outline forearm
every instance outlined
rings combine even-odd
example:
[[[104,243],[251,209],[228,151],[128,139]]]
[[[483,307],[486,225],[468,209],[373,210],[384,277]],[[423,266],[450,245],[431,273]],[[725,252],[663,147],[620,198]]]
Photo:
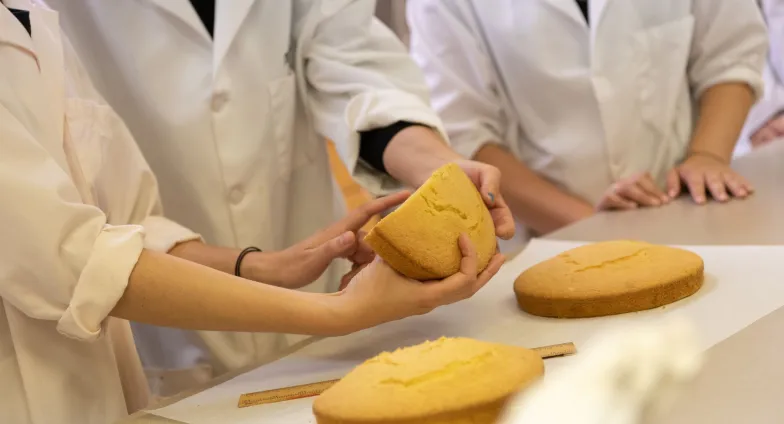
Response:
[[[588,203],[563,191],[528,168],[510,153],[497,145],[487,144],[475,154],[475,159],[495,166],[501,171],[502,177],[501,187],[503,196],[516,218],[539,234],[545,234],[556,230],[564,226],[593,214],[593,207]]]
[[[252,282],[169,255],[150,251],[144,251],[132,273],[127,288],[110,315],[120,318],[160,326],[196,330],[252,332],[275,332],[320,335],[341,334],[343,324],[338,313],[331,306],[329,295],[300,292]]]
[[[174,256],[212,268],[225,273],[234,274],[236,261],[241,251],[240,249],[218,247],[209,245],[199,241],[189,241],[175,245],[168,253]],[[242,272],[241,275],[246,275]]]
[[[418,187],[427,180],[436,169],[447,163],[462,159],[462,157],[449,147],[436,131],[422,126],[411,126],[397,133],[391,140],[383,154],[383,161],[388,173],[394,178],[411,187]]]
[[[714,156],[728,163],[731,159],[735,145],[754,101],[753,91],[749,86],[743,83],[724,83],[712,87],[706,90],[700,99],[699,105],[700,111],[698,121],[689,148],[689,152],[698,153]]]
[[[172,255],[228,274],[234,274],[237,260],[242,250],[238,249],[213,246],[199,241],[188,241],[177,245],[168,252]],[[285,283],[282,279],[277,265],[274,258],[274,252],[252,252],[247,254],[241,264],[240,273],[241,277],[262,283],[281,287]]]

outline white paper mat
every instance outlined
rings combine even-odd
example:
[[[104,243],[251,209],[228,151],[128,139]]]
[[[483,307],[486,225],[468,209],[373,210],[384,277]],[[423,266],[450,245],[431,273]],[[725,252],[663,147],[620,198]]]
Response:
[[[659,309],[610,317],[573,320],[562,320],[533,317],[522,312],[517,307],[512,288],[513,281],[523,269],[583,243],[542,240],[533,240],[522,254],[507,264],[487,286],[470,300],[439,309],[427,315],[384,325],[348,336],[320,341],[288,357],[243,375],[211,389],[151,413],[190,424],[225,423],[243,424],[272,423],[299,424],[316,423],[311,411],[312,398],[240,409],[236,407],[240,394],[342,377],[356,365],[380,352],[444,336],[462,336],[529,347],[534,347],[572,341],[579,347],[606,325],[640,322],[675,313],[687,316],[698,326],[703,346],[707,349],[776,309],[784,304],[784,246],[698,246],[686,247],[702,256],[705,262],[706,278],[703,288],[692,297]],[[570,358],[558,358],[545,361],[549,370],[568,362]]]

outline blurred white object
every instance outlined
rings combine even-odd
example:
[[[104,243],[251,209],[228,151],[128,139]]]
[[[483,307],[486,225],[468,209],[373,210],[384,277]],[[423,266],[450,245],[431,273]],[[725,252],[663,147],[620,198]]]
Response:
[[[602,336],[575,357],[576,362],[545,377],[543,382],[527,391],[514,400],[500,424],[632,424],[645,423],[670,408],[683,387],[695,377],[701,366],[701,353],[692,326],[685,321],[673,320],[661,324],[621,329]]]

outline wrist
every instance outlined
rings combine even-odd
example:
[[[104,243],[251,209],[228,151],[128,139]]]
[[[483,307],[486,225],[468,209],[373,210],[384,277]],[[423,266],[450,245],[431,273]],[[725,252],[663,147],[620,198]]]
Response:
[[[251,252],[246,255],[243,260],[240,267],[240,277],[265,284],[281,287],[286,287],[280,276],[279,267],[275,260],[276,252]]]
[[[579,221],[592,216],[596,213],[596,206],[590,204],[590,203],[580,200],[578,200],[574,208],[567,212],[567,222],[565,222],[565,226]]]
[[[349,303],[345,298],[345,292],[335,292],[337,293],[319,294],[321,299],[319,303],[321,307],[320,319],[319,320],[322,326],[321,332],[326,336],[334,337],[346,335],[358,330],[356,327],[358,320],[353,311]]]
[[[418,187],[426,181],[435,170],[448,163],[463,159],[460,155],[453,151],[438,133],[431,128],[415,124],[400,131],[393,137],[384,153],[384,164],[390,175],[402,182],[414,187]]]
[[[711,159],[721,163],[727,165],[731,162],[731,156],[729,155],[721,154],[707,149],[703,149],[691,148],[688,152],[686,159],[694,157],[702,157],[707,159]]]

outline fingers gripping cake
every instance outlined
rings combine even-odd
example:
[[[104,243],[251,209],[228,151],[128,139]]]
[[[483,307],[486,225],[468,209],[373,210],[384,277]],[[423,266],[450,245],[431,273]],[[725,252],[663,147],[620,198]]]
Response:
[[[407,277],[420,280],[442,279],[458,272],[462,258],[458,243],[459,234],[467,233],[477,251],[479,271],[486,267],[496,251],[495,228],[490,214],[474,184],[456,164],[448,164],[437,170],[408,200],[373,227],[365,240],[391,267]]]

